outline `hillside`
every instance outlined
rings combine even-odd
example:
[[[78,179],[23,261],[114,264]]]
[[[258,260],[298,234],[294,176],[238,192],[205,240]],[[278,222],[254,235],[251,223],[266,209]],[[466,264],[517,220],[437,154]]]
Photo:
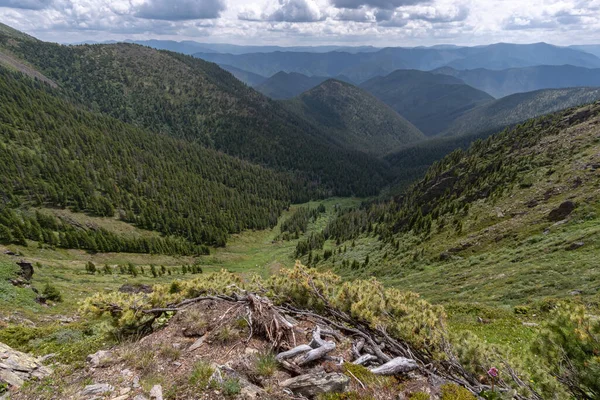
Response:
[[[297,96],[306,91],[319,85],[328,79],[327,77],[309,76],[297,73],[278,72],[278,73],[267,79],[261,84],[255,87],[256,90],[273,99],[278,100],[290,99]]]
[[[466,84],[457,78],[413,70],[398,70],[384,77],[374,78],[360,85],[361,88],[367,91],[388,105],[418,128],[428,136],[434,136],[446,130],[453,121],[472,109],[493,100],[491,96]]]
[[[590,268],[600,243],[600,231],[598,227],[598,124],[600,120],[600,104],[591,105],[540,118],[475,143],[466,151],[456,151],[430,167],[423,179],[392,201],[377,203],[339,214],[319,233],[297,246],[297,252],[306,260],[311,248],[311,265],[334,270],[348,277],[378,276],[390,285],[410,287],[432,301],[472,303],[476,301],[497,306],[534,305],[548,296],[568,298],[571,292],[592,299],[596,296],[596,271]],[[333,251],[334,257],[324,256],[322,250]]]
[[[363,154],[349,152],[321,142],[322,133],[313,131],[311,127],[288,112],[284,108],[251,89],[214,64],[179,54],[160,51],[132,44],[64,46],[0,34],[0,49],[24,60],[60,86],[66,96],[73,101],[126,122],[190,141],[196,141],[214,149],[280,170],[294,170],[320,185],[331,194],[374,194],[386,181],[383,165]]]
[[[447,128],[443,135],[447,136],[468,135],[496,132],[508,126],[514,125],[535,117],[551,113],[560,110],[592,102],[600,99],[600,88],[571,88],[569,89],[550,89],[512,95],[480,106],[459,117],[451,124]]]
[[[459,70],[448,67],[441,68],[432,72],[453,76],[462,80],[469,85],[486,92],[497,98],[503,97],[517,93],[527,92],[544,89],[582,87],[600,87],[600,69],[590,69],[568,65],[558,66],[548,66],[544,65],[524,68],[514,68],[503,70],[474,69],[470,70]]]
[[[391,150],[419,140],[424,139],[424,135],[415,127],[386,105],[364,91],[350,84],[334,80],[328,80],[318,86],[285,103],[288,108],[327,133],[328,139],[350,149],[360,150],[379,156],[383,155]]]
[[[193,56],[217,63],[230,65],[265,76],[271,76],[280,71],[301,73],[310,76],[336,77],[343,74],[354,82],[361,83],[377,76],[383,76],[399,69],[414,69],[428,71],[447,66],[459,69],[469,69],[486,68],[494,70],[542,65],[563,65],[568,64],[588,68],[600,68],[600,58],[581,50],[559,47],[543,43],[525,45],[519,44],[500,44],[470,47],[452,47],[386,48],[366,53],[355,53],[340,51],[333,51],[322,53],[279,51],[268,53],[229,54],[197,53]]]
[[[25,238],[65,248],[80,248],[92,251],[185,254],[197,254],[203,252],[182,243],[183,247],[152,244],[120,243],[107,232],[84,231],[41,219],[26,207],[59,207],[103,217],[115,217],[141,228],[184,239],[189,244],[224,245],[229,235],[247,229],[263,229],[276,225],[278,214],[292,202],[306,198],[307,193],[294,187],[302,182],[290,174],[277,173],[186,141],[147,131],[103,115],[82,110],[61,99],[58,93],[45,85],[0,67],[0,95],[3,106],[0,112],[0,197],[4,199],[0,213],[0,243],[26,244]]]
[[[269,78],[263,76],[246,71],[231,66],[225,65],[220,65],[221,68],[231,73],[234,77],[243,82],[249,86],[254,87],[261,84]]]

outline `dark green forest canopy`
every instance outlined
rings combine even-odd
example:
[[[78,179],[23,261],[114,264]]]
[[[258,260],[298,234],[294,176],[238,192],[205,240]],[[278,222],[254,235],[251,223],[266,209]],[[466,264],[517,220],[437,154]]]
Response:
[[[67,46],[15,38],[0,32],[0,49],[25,60],[58,84],[67,98],[92,110],[102,112],[129,123],[155,131],[202,144],[235,156],[284,171],[299,172],[305,180],[320,187],[326,195],[373,195],[390,180],[384,163],[363,153],[349,151],[322,140],[324,134],[272,101],[242,83],[216,65],[191,57],[130,44]]]
[[[3,206],[44,205],[69,208],[101,216],[112,216],[117,209],[122,219],[144,228],[183,237],[194,243],[223,245],[228,234],[246,229],[263,229],[275,225],[281,211],[292,202],[304,201],[320,194],[307,190],[308,186],[292,175],[272,171],[183,140],[149,132],[103,115],[81,110],[55,95],[55,91],[18,73],[0,68],[0,194]]]

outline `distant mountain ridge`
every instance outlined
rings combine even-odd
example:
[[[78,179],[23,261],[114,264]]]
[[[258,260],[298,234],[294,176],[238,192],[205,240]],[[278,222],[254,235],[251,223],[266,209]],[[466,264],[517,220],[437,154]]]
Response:
[[[250,86],[254,87],[261,84],[265,82],[268,78],[254,73],[242,70],[238,68],[226,65],[218,65],[223,69],[231,73],[234,77]]]
[[[451,123],[463,114],[483,104],[494,100],[492,96],[468,85],[458,78],[421,71],[413,70],[398,70],[384,77],[377,77],[363,83],[360,87],[384,102],[417,127],[428,136],[434,136],[446,130]]]
[[[491,134],[513,125],[541,116],[569,108],[579,106],[600,100],[600,88],[568,88],[564,89],[548,89],[511,95],[482,105],[456,119],[442,135],[447,136],[474,135],[488,132]]]
[[[600,86],[600,68],[591,69],[569,65],[556,66],[548,65],[500,70],[479,69],[459,70],[450,67],[444,67],[431,72],[453,76],[476,88],[484,91],[497,98],[519,93],[545,89],[579,87],[593,87]]]
[[[486,46],[468,47],[455,47],[441,46],[430,48],[385,48],[374,52],[352,53],[337,51],[322,53],[279,51],[268,53],[231,54],[195,53],[194,56],[213,62],[229,65],[264,76],[271,76],[280,71],[301,73],[310,76],[321,76],[334,77],[340,75],[345,75],[355,82],[360,83],[379,75],[386,75],[398,69],[414,69],[428,71],[447,66],[457,69],[468,69],[485,68],[495,70],[543,65],[571,65],[588,68],[600,68],[600,58],[587,52],[573,48],[560,47],[542,43],[524,45],[500,43]]]
[[[330,79],[295,98],[284,102],[287,108],[316,126],[318,131],[327,132],[327,139],[351,150],[360,150],[377,156],[381,156],[397,148],[425,139],[424,134],[408,121],[403,118],[388,106],[360,88],[345,82]]]
[[[293,98],[317,86],[331,78],[316,76],[308,76],[298,73],[287,73],[282,71],[274,75],[255,87],[256,90],[273,99],[280,100]],[[352,83],[349,79],[343,76],[335,77],[336,80]]]

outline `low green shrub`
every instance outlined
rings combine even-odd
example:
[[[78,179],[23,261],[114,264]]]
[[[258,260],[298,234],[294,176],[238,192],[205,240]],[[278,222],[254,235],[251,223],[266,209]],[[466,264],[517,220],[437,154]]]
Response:
[[[56,302],[62,302],[62,296],[59,290],[55,287],[48,283],[47,283],[44,288],[42,292],[43,297],[48,300]]]

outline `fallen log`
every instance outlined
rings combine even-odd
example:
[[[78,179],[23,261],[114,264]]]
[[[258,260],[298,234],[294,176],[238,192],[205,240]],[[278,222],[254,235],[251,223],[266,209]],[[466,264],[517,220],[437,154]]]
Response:
[[[312,350],[313,348],[307,344],[303,344],[284,352],[282,352],[276,355],[276,361],[280,361],[288,359],[293,358],[299,355],[307,352]]]
[[[405,373],[418,369],[418,365],[416,361],[402,357],[398,357],[378,367],[374,368],[370,370],[373,374],[380,375],[394,375],[398,374]]]
[[[323,345],[308,352],[298,363],[299,366],[302,366],[314,361],[318,360],[322,358],[329,353],[335,350],[336,346],[334,342],[325,342]]]
[[[364,365],[372,361],[377,361],[378,359],[379,358],[371,354],[366,354],[361,356],[354,361],[353,360],[352,364],[359,365]]]

